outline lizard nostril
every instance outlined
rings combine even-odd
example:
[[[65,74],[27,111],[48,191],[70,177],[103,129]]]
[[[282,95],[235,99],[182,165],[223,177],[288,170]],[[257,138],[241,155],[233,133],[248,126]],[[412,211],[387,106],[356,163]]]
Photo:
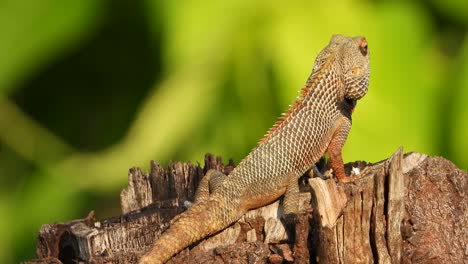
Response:
[[[368,51],[368,44],[365,38],[364,39],[363,37],[359,39],[359,49],[362,55],[365,56],[367,55]]]

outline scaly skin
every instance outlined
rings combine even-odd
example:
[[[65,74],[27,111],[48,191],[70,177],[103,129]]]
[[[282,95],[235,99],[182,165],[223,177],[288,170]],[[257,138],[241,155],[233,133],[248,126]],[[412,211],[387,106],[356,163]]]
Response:
[[[201,239],[225,228],[237,220],[249,210],[269,204],[284,195],[284,214],[294,213],[298,212],[298,179],[328,150],[332,170],[340,182],[347,182],[351,180],[345,174],[341,151],[351,126],[351,114],[357,101],[367,93],[369,76],[369,54],[366,40],[362,37],[347,37],[340,35],[334,35],[329,44],[319,54],[315,62],[312,73],[302,91],[300,98],[290,108],[284,117],[276,123],[255,149],[254,148],[227,177],[216,171],[209,171],[200,184],[193,206],[174,220],[171,226],[155,243],[152,249],[141,259],[139,263],[164,263],[184,248]]]

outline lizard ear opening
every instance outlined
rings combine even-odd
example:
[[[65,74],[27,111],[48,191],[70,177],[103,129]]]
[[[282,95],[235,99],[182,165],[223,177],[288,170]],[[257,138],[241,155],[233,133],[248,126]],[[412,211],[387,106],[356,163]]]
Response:
[[[360,51],[363,56],[367,56],[368,52],[368,44],[365,38],[361,38],[359,41],[359,49]]]

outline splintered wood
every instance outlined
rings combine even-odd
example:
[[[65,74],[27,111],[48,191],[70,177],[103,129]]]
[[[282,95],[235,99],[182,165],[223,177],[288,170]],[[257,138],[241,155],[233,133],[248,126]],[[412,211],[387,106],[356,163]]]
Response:
[[[354,166],[360,169],[359,179],[350,184],[337,184],[333,179],[325,180],[314,178],[301,181],[301,211],[294,232],[286,230],[281,220],[282,210],[281,201],[250,211],[231,226],[210,237],[204,239],[173,257],[168,263],[289,263],[410,263],[462,263],[467,260],[468,202],[468,174],[442,158],[434,158],[418,153],[403,154],[402,149],[398,149],[389,159],[373,164],[358,162],[347,164],[348,174]],[[177,162],[170,165],[166,170],[152,161],[150,173],[146,174],[138,168],[132,168],[129,173],[129,184],[121,193],[122,215],[99,221],[94,220],[92,213],[87,218],[63,223],[42,225],[37,243],[37,259],[26,263],[135,263],[169,225],[171,219],[185,210],[188,201],[192,201],[199,181],[207,170],[216,169],[228,175],[234,167],[233,162],[225,166],[220,158],[207,154],[203,168],[198,165]]]
[[[402,152],[400,148],[391,158],[386,161],[372,166],[366,167],[364,175],[353,184],[337,186],[333,180],[327,180],[325,184],[321,179],[315,178],[310,181],[316,195],[312,206],[317,209],[313,219],[313,227],[317,235],[312,239],[317,248],[315,260],[319,263],[399,263],[402,249],[400,230],[395,230],[395,226],[399,227],[402,220],[404,189],[401,168]],[[362,171],[362,164],[356,163],[351,165],[359,167]],[[392,184],[392,188],[387,188],[386,181]],[[396,258],[391,260],[390,255]],[[387,212],[393,212],[391,216]]]

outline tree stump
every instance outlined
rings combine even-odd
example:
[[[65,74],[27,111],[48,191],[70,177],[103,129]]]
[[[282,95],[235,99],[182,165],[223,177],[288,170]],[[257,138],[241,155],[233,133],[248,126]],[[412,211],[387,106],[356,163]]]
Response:
[[[309,178],[306,174],[300,181],[303,214],[299,215],[293,242],[289,237],[280,219],[282,212],[281,201],[250,211],[238,221],[224,230],[195,244],[173,257],[168,263],[377,263],[468,263],[468,219],[467,172],[459,169],[445,159],[417,153],[403,154],[400,148],[389,159],[373,164],[355,162],[346,165],[347,172],[360,170],[359,179],[350,184],[338,184],[332,179]],[[46,224],[41,227],[37,244],[37,259],[24,263],[135,263],[169,225],[172,218],[183,211],[188,201],[192,201],[199,181],[207,170],[216,169],[227,174],[234,168],[233,161],[225,166],[220,158],[208,154],[205,158],[205,166],[176,162],[164,169],[152,161],[150,173],[146,174],[138,168],[130,169],[128,187],[121,192],[122,215],[96,222],[91,212],[86,218],[58,224]]]

